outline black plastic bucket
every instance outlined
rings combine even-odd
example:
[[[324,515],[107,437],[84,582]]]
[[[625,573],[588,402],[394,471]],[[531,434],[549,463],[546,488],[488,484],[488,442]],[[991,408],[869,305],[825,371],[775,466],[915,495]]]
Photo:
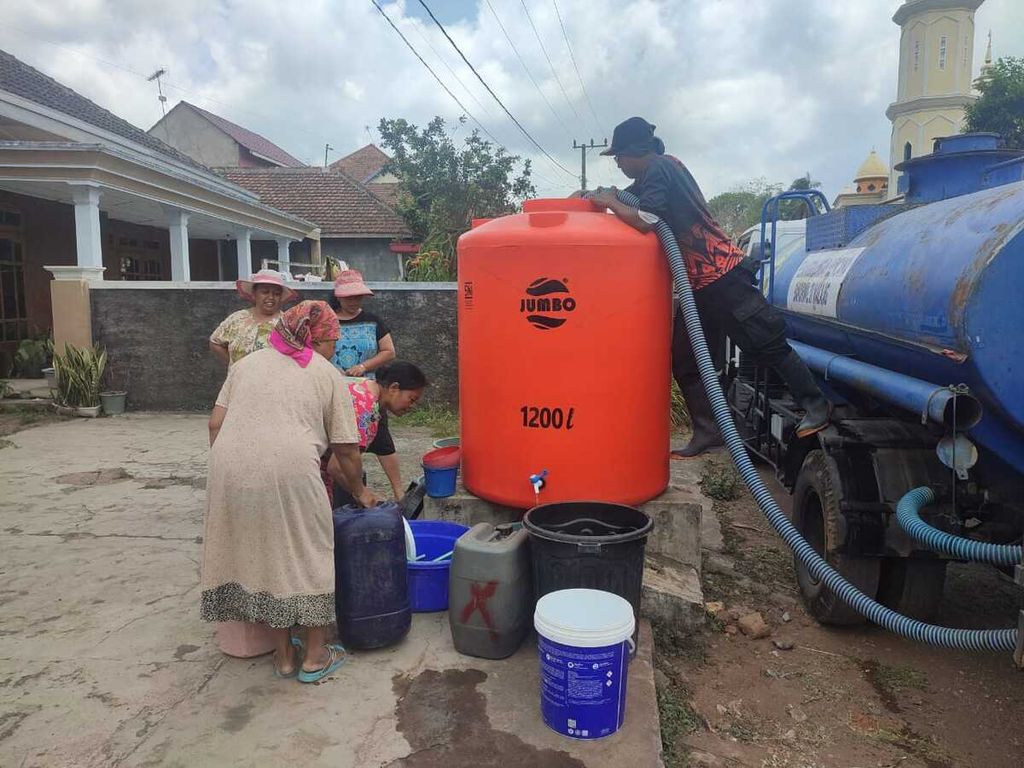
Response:
[[[533,566],[535,596],[537,600],[549,593],[563,589],[588,588],[610,592],[625,598],[632,606],[638,623],[632,639],[637,640],[638,634],[646,539],[653,528],[653,521],[642,511],[625,505],[593,501],[578,501],[540,505],[528,511],[522,521],[530,535]]]

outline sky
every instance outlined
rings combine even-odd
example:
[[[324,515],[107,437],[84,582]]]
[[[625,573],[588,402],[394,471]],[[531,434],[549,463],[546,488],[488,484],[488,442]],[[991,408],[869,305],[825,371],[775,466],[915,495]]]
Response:
[[[891,126],[884,114],[896,91],[899,29],[890,19],[902,0],[436,0],[424,0],[469,61],[529,136],[520,131],[459,56],[418,0],[378,0],[384,11],[462,104],[457,105],[368,0],[304,0],[178,0],[158,3],[127,0],[0,0],[0,47],[136,125],[148,129],[162,116],[155,85],[145,77],[161,67],[168,108],[184,99],[264,135],[306,163],[323,164],[325,143],[332,161],[374,140],[379,119],[401,117],[421,126],[437,114],[451,122],[457,138],[478,125],[510,152],[532,160],[539,196],[561,196],[579,187],[580,154],[573,141],[610,138],[615,123],[638,114],[655,124],[669,151],[686,162],[709,198],[755,179],[786,183],[809,172],[831,199],[845,186],[872,147],[887,160]],[[995,56],[1024,56],[1024,1],[986,0],[976,14],[975,73],[981,65],[988,29],[992,30]],[[611,159],[588,154],[588,185],[626,185]]]

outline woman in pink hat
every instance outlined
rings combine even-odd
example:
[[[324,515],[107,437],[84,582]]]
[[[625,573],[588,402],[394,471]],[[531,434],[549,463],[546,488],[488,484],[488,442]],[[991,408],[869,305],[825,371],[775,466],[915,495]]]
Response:
[[[365,297],[373,295],[359,271],[344,267],[335,281],[333,296],[329,301],[340,323],[341,337],[337,340],[331,362],[347,376],[375,379],[377,370],[395,359],[396,351],[389,327],[379,316],[362,308]],[[389,429],[387,415],[384,410],[374,438],[366,450],[377,456],[391,486],[395,499],[402,496],[402,486],[400,465]]]
[[[210,337],[209,346],[214,355],[230,366],[253,351],[267,347],[273,326],[280,317],[283,304],[298,297],[295,291],[287,287],[281,274],[272,269],[262,269],[248,280],[238,280],[235,287],[243,298],[252,303],[252,307],[232,313],[218,326]]]

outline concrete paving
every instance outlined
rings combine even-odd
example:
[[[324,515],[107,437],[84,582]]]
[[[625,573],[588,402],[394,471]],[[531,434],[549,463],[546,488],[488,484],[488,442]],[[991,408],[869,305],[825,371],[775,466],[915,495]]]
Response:
[[[306,765],[363,768],[494,766],[557,768],[661,765],[649,626],[642,627],[640,653],[631,666],[626,727],[600,742],[576,742],[549,731],[539,718],[537,661],[531,639],[510,661],[488,662],[458,655],[452,647],[445,614],[418,615],[406,640],[390,650],[354,654],[349,664],[320,686],[306,686],[272,677],[269,657],[245,660],[223,657],[213,641],[213,627],[199,620],[198,562],[201,542],[206,464],[206,427],[203,415],[137,415],[95,420],[76,420],[16,432],[0,455],[0,606],[0,766],[251,766]],[[395,435],[412,468],[429,438],[424,434]],[[375,461],[368,461],[371,480],[381,477]]]

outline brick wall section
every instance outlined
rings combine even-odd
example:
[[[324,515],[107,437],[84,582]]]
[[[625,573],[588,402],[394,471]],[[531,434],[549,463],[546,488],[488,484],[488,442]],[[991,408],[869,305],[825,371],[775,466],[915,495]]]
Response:
[[[94,340],[105,347],[115,372],[126,376],[131,410],[205,411],[211,408],[224,377],[224,368],[208,350],[208,337],[219,322],[231,312],[244,307],[233,288],[222,282],[186,288],[168,284],[149,284],[147,288],[127,287],[123,282],[116,287],[94,287],[90,290]],[[370,284],[376,295],[363,306],[389,322],[400,357],[422,366],[431,383],[425,402],[457,404],[457,351],[456,296],[454,284],[389,284]],[[302,298],[326,299],[326,286],[314,288],[301,287]]]

